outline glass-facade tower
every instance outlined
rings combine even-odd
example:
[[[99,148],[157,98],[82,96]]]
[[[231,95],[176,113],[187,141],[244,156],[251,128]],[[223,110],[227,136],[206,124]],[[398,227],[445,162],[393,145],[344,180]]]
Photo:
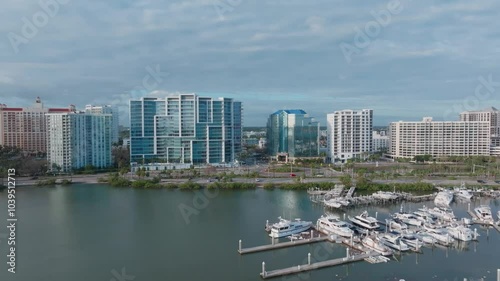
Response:
[[[288,153],[288,157],[315,157],[319,155],[319,134],[320,124],[311,117],[303,110],[280,110],[270,115],[267,126],[267,146],[269,155],[276,155],[279,153]]]
[[[139,163],[152,163],[156,162],[201,164],[208,163],[231,163],[235,161],[237,155],[241,152],[242,120],[242,103],[229,98],[219,98],[203,97],[193,94],[182,94],[165,98],[144,98],[130,101],[131,143],[131,161]]]

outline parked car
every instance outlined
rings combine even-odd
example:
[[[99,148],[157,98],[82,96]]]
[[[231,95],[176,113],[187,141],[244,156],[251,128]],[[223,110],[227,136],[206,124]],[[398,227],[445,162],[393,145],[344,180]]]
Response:
[[[486,182],[487,181],[481,180],[477,180],[478,183],[485,184]]]
[[[495,180],[495,183],[500,184],[500,180]]]

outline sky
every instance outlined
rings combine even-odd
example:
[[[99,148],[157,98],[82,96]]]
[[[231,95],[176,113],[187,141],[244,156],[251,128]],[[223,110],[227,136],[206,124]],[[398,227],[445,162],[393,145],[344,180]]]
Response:
[[[500,0],[464,0],[393,0],[388,1],[332,0],[106,0],[3,0],[0,24],[0,102],[12,106],[30,106],[38,95],[48,107],[65,107],[72,103],[81,109],[87,104],[110,104],[119,106],[123,125],[128,121],[128,99],[144,96],[163,96],[179,93],[197,93],[201,95],[231,97],[244,102],[244,124],[248,126],[265,126],[268,115],[279,109],[302,109],[325,125],[327,114],[336,110],[370,108],[374,110],[374,125],[387,125],[390,121],[419,120],[426,115],[439,120],[456,120],[460,111],[480,109],[491,106],[500,107],[500,31]]]

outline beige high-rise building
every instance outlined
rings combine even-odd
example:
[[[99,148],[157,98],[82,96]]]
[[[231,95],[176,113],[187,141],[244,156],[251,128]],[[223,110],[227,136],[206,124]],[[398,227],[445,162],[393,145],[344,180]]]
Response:
[[[36,153],[40,152],[45,153],[47,149],[47,142],[46,113],[58,113],[69,112],[71,108],[45,108],[39,96],[32,107],[24,108],[12,107],[8,107],[4,104],[0,104],[0,145],[17,147],[28,153]]]
[[[388,134],[390,142],[389,153],[392,158],[411,158],[418,155],[430,155],[434,157],[449,156],[489,156],[491,139],[490,128],[490,122],[486,121],[433,121],[431,117],[426,117],[421,121],[416,121],[410,122],[402,121],[390,123]]]
[[[493,156],[500,156],[500,111],[494,107],[490,107],[485,109],[476,111],[468,111],[460,113],[460,121],[485,121],[490,123],[491,143],[490,154]]]

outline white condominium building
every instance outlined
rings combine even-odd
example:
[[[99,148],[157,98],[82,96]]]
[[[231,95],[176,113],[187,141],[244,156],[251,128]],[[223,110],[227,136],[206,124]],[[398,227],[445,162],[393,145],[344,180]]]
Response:
[[[490,154],[493,156],[500,156],[500,111],[494,107],[490,107],[485,109],[477,111],[468,111],[460,113],[460,121],[485,121],[490,123],[491,143],[491,149]]]
[[[433,157],[448,156],[489,156],[491,139],[490,128],[490,123],[486,121],[433,121],[431,117],[426,117],[421,121],[414,121],[410,122],[402,121],[390,123],[388,135],[390,140],[389,154],[393,158],[411,158],[418,155],[432,155]]]
[[[111,155],[112,114],[91,114],[80,112],[70,112],[72,113],[54,114],[47,114],[47,156],[49,169],[53,169],[55,163],[59,167],[61,172],[69,172],[73,170],[83,168],[88,165],[91,165],[98,168],[103,168],[111,166],[112,162]]]
[[[389,138],[386,133],[385,131],[373,131],[373,137],[372,148],[372,152],[379,152],[389,147]]]
[[[331,162],[340,162],[344,163],[346,160],[354,158],[366,158],[372,150],[372,144],[373,138],[372,134],[373,128],[373,110],[369,109],[365,109],[361,110],[348,110],[336,111],[333,113],[327,115],[328,149],[328,157]]]

